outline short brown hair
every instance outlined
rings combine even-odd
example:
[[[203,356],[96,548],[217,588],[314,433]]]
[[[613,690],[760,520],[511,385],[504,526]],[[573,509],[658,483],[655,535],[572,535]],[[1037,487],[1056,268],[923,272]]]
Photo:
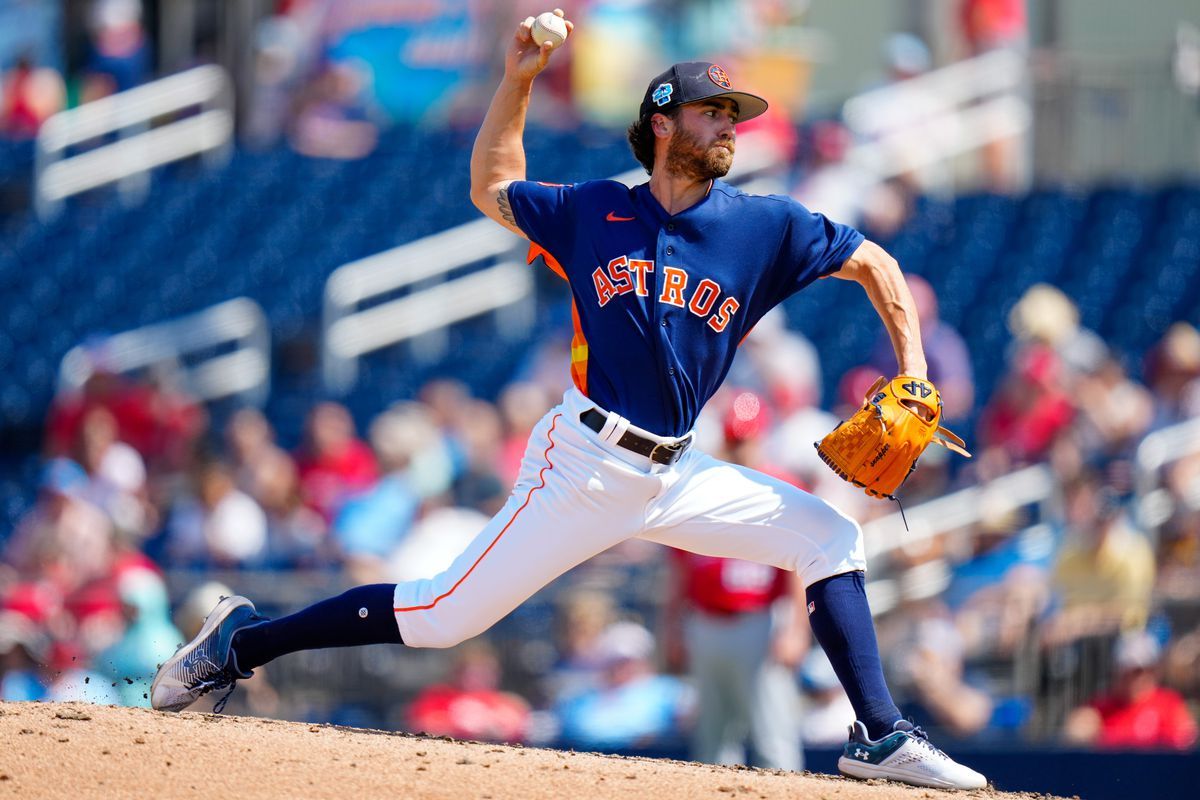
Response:
[[[652,115],[637,120],[631,124],[627,130],[628,141],[635,157],[648,173],[652,175],[654,162],[654,147],[655,137],[651,123]],[[677,115],[678,107],[656,112],[673,119]]]

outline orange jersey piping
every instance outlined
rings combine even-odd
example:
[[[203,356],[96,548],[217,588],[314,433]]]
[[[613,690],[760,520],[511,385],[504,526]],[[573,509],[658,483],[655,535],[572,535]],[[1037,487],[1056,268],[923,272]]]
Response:
[[[573,334],[570,351],[570,375],[575,386],[583,395],[587,397],[587,370],[589,355],[589,345],[583,333],[576,303],[572,297],[572,314]],[[561,278],[569,282],[565,271],[557,259],[542,246],[531,242],[526,262],[531,264],[538,256],[542,257],[548,268]]]

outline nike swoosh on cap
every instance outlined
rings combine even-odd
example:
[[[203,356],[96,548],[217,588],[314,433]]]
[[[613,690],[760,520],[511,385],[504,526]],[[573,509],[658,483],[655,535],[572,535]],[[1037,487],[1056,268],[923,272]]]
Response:
[[[615,215],[617,214],[613,211],[610,211],[606,217],[606,221],[612,222],[629,221],[633,221],[637,217],[620,217]]]

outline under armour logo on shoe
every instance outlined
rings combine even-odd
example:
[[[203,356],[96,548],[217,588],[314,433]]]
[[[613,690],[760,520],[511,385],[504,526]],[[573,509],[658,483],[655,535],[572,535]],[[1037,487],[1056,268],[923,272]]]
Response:
[[[864,761],[869,761],[869,753],[861,748],[856,748],[854,756]]]

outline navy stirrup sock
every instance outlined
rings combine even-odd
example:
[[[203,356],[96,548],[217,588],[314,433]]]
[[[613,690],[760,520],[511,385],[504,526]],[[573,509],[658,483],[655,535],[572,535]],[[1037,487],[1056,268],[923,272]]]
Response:
[[[402,644],[393,609],[394,584],[373,584],[351,589],[338,596],[317,603],[291,615],[244,628],[236,633],[232,642],[233,666],[246,673],[282,655],[303,650],[376,644]]]
[[[827,655],[851,702],[859,720],[865,724],[870,737],[875,740],[891,732],[894,723],[902,717],[890,694],[885,682],[872,619],[866,597],[863,571],[854,571],[833,576],[810,585],[806,591],[810,624],[815,637]]]

